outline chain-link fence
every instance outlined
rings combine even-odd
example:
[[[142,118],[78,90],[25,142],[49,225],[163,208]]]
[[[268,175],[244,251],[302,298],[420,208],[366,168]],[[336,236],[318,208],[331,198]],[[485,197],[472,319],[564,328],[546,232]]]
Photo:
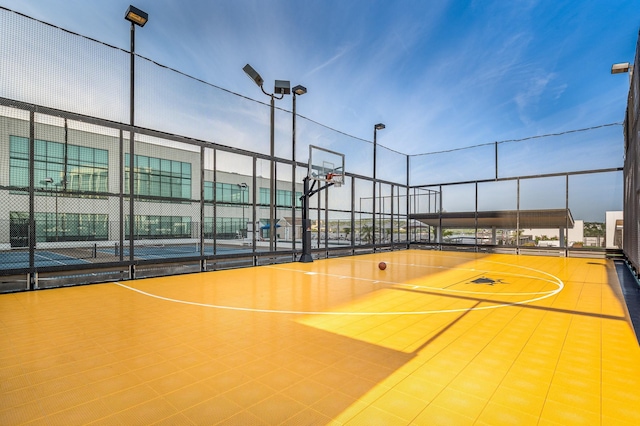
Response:
[[[640,273],[640,225],[639,221],[640,205],[640,164],[638,160],[640,153],[640,141],[638,125],[638,120],[640,109],[640,77],[637,71],[633,69],[631,75],[624,129],[625,140],[624,181],[624,202],[623,243],[625,255],[637,274]],[[640,37],[639,35],[635,58],[635,66],[638,66],[640,57]]]
[[[225,267],[225,258],[233,265],[295,260],[300,254],[302,232],[301,213],[302,179],[306,174],[306,165],[283,159],[144,129],[136,128],[133,145],[130,140],[129,127],[95,119],[88,122],[73,113],[47,110],[5,99],[0,116],[0,135],[4,152],[0,191],[5,202],[0,206],[4,219],[0,228],[0,270],[5,275],[29,273],[41,288],[48,285],[42,277],[47,274],[52,285],[61,285],[54,272],[64,276],[83,270],[90,281],[103,269],[118,279]],[[372,250],[373,240],[357,229],[371,226],[371,204],[354,210],[357,188],[367,188],[369,195],[373,189],[371,178],[346,175],[345,186],[320,192],[312,199],[311,214],[315,257],[325,257],[330,250],[367,246]],[[378,212],[381,229],[386,229],[387,215],[397,222],[405,221],[406,209],[391,212],[386,207]],[[269,173],[271,160],[276,162],[275,197],[273,201]],[[381,183],[379,191],[406,191],[406,187]],[[404,239],[397,235],[393,238],[378,240],[381,245]],[[272,201],[275,205],[273,222],[270,216]],[[394,234],[400,233],[400,226],[396,225]]]
[[[303,178],[308,175],[307,154],[311,145],[346,155],[344,184],[318,193],[310,199],[310,224],[312,253],[314,258],[408,247],[412,243],[474,247],[557,247],[603,246],[608,213],[622,211],[621,142],[619,127],[608,126],[547,137],[489,143],[483,146],[410,156],[342,132],[293,113],[286,98],[275,103],[273,126],[270,121],[271,105],[229,91],[134,55],[135,103],[130,105],[130,52],[92,40],[0,7],[0,47],[4,53],[3,77],[0,81],[0,153],[0,291],[7,291],[291,261],[301,255]],[[625,227],[624,245],[637,260],[637,223]],[[627,146],[627,161],[635,161],[636,138]],[[582,237],[572,234],[582,221]],[[632,127],[636,124],[627,119],[627,135]],[[635,180],[626,175],[627,189]]]
[[[502,251],[512,253],[548,253],[580,256],[601,255],[608,250],[617,251],[622,248],[619,225],[622,218],[622,170],[609,169],[540,176],[522,177],[511,179],[471,182],[412,188],[412,210],[409,215],[424,229],[413,233],[415,242],[432,245],[457,247],[464,249]]]

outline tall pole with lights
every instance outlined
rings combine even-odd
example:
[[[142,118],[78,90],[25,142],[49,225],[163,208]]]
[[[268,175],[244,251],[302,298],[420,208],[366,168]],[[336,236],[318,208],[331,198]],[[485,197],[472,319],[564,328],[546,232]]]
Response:
[[[275,99],[281,100],[286,95],[290,94],[290,82],[282,80],[275,80],[274,91],[273,93],[266,92],[263,87],[264,81],[260,74],[247,63],[242,69],[249,77],[253,81],[260,87],[263,93],[271,98],[270,108],[271,112],[270,117],[270,207],[269,230],[269,250],[273,252],[275,249],[276,201],[276,184],[275,179],[276,175],[275,148],[275,129],[274,125],[275,119]]]
[[[134,6],[130,5],[125,14],[125,19],[131,23],[130,28],[130,123],[129,166],[129,199],[130,203],[129,214],[129,257],[132,262],[134,258],[134,227],[135,223],[134,216],[134,168],[135,164],[134,157],[134,125],[135,109],[134,111],[135,85],[135,29],[136,25],[142,27],[148,22],[148,14]],[[130,265],[130,278],[134,279],[134,273],[133,264]]]
[[[376,173],[377,165],[377,131],[380,130],[385,129],[385,124],[379,123],[374,125],[373,150],[373,209],[372,232],[372,243],[375,251],[376,235],[376,203],[377,177]]]
[[[46,177],[45,179],[40,181],[40,184],[42,184],[46,186],[47,190],[49,189],[49,184],[54,184],[55,190],[55,217],[54,215],[55,221],[55,241],[58,241],[58,203],[57,199],[58,193],[57,195],[58,185],[54,183],[54,179],[51,177]]]
[[[240,232],[243,239],[245,238],[245,232],[247,228],[247,225],[245,219],[245,205],[246,201],[244,195],[248,188],[247,184],[243,182],[244,183],[237,184],[240,190],[241,199],[242,207],[242,219],[241,226],[244,227],[240,229]]]
[[[296,108],[296,99],[297,95],[302,95],[307,93],[307,90],[304,86],[298,85],[292,88],[293,95],[292,112],[292,158],[293,162],[292,177],[292,195],[293,203],[292,207],[293,211],[292,216],[292,226],[293,230],[292,237],[292,249],[295,253],[296,245],[296,237],[295,233],[296,227],[296,205],[297,205],[295,176],[296,170],[296,115],[297,117]]]

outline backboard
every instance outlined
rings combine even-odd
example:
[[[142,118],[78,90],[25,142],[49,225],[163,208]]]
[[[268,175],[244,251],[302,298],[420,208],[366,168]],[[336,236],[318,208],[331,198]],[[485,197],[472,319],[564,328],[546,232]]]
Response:
[[[316,146],[309,145],[309,154],[308,177],[321,182],[332,183],[336,186],[341,186],[344,181],[344,176],[345,158],[344,154],[340,153]]]

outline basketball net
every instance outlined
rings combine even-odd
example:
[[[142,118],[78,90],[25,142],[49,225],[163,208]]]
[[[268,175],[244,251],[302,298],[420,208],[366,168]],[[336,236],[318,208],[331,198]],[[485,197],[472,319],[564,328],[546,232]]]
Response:
[[[334,186],[338,187],[342,186],[343,182],[344,176],[343,174],[329,173],[328,173],[326,177],[327,182],[330,182],[334,184]]]

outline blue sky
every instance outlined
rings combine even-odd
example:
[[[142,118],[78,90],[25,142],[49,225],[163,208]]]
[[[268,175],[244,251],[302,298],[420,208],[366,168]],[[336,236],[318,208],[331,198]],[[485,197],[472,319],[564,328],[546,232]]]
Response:
[[[297,1],[220,0],[216,1],[137,0],[134,5],[150,14],[149,23],[137,32],[136,51],[141,55],[221,87],[262,101],[263,96],[241,70],[249,62],[264,77],[267,90],[276,78],[307,86],[309,93],[298,101],[298,113],[357,137],[371,140],[373,123],[384,122],[387,127],[377,142],[405,153],[413,154],[536,135],[623,121],[629,79],[624,75],[610,75],[610,65],[615,62],[632,61],[639,26],[637,1],[598,0],[592,1],[408,1],[349,0]],[[129,2],[116,0],[1,0],[3,6],[126,50],[129,45],[128,23],[122,18]]]
[[[415,1],[407,0],[215,0],[135,0],[134,5],[150,14],[149,23],[136,31],[136,52],[140,55],[226,90],[267,103],[267,99],[241,69],[248,62],[263,76],[268,92],[277,78],[306,86],[309,93],[298,98],[297,113],[355,138],[346,137],[310,122],[299,122],[299,140],[347,153],[347,172],[370,175],[373,125],[382,121],[387,128],[379,133],[379,179],[404,181],[406,160],[383,147],[406,154],[428,153],[623,122],[629,83],[628,75],[610,75],[610,66],[617,62],[633,62],[640,21],[637,1],[605,0],[564,1],[540,0]],[[0,83],[8,98],[21,89],[37,103],[69,101],[55,106],[127,123],[129,24],[123,17],[130,0],[0,0],[0,5],[121,49],[115,52],[80,42],[57,30],[26,42],[33,55],[28,57],[21,42],[7,41],[14,51],[6,52],[5,71],[20,77]],[[137,77],[136,124],[262,152],[268,152],[268,111],[265,107],[161,70],[157,66],[138,61],[137,69],[145,78]],[[622,126],[614,126],[585,133],[500,145],[502,177],[622,166]],[[433,156],[412,157],[412,184],[494,178],[492,146]],[[277,155],[290,159],[290,115],[277,113]],[[599,192],[610,195],[605,209],[621,209],[621,182]],[[20,81],[25,69],[39,75],[23,85]],[[84,60],[79,65],[69,65],[68,57],[79,53]],[[283,109],[291,109],[290,96],[276,104]],[[601,209],[583,216],[604,216]],[[305,161],[303,149],[296,159]]]

